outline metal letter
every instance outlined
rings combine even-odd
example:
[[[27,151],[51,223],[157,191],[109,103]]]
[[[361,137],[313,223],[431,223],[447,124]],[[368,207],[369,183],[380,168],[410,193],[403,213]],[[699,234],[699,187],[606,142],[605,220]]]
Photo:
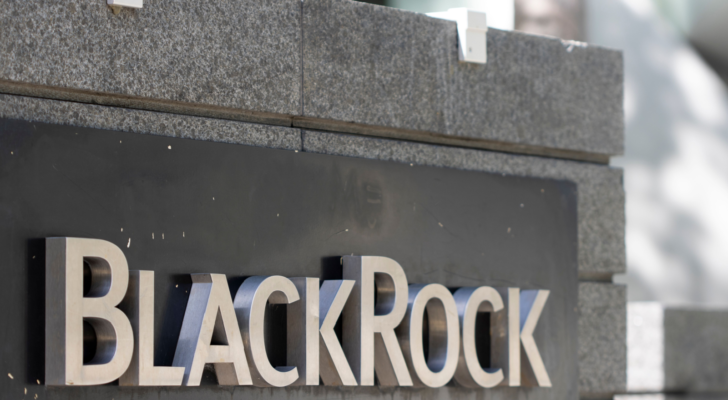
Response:
[[[492,318],[494,325],[491,326],[493,344],[491,356],[493,364],[502,368],[507,379],[501,382],[499,386],[507,386],[516,387],[521,386],[521,365],[520,342],[520,288],[497,288],[498,291],[505,303],[506,313],[499,313]]]
[[[501,384],[512,386],[521,386],[522,366],[521,347],[522,343],[525,353],[524,359],[528,359],[531,367],[530,371],[524,367],[526,386],[539,386],[550,387],[551,383],[532,335],[545,304],[549,294],[549,290],[528,290],[521,292],[519,288],[498,289],[506,301],[507,316],[500,316],[496,318],[497,323],[494,336],[494,342],[499,344],[494,349],[493,355],[497,365],[502,365],[509,379]],[[507,352],[503,351],[507,347]]]
[[[406,276],[401,266],[395,261],[386,257],[366,256],[345,256],[343,263],[343,278],[356,281],[351,295],[345,306],[343,324],[344,340],[343,347],[359,385],[370,386],[374,384],[374,374],[375,370],[381,386],[412,386],[412,381],[394,330],[402,320],[407,310],[408,289]],[[377,301],[375,305],[375,289]]]
[[[349,280],[329,280],[324,282],[320,289],[320,329],[320,375],[325,385],[334,386],[356,386],[357,382],[338,339],[334,331],[334,327],[356,282]]]
[[[280,276],[256,276],[246,279],[238,290],[234,302],[236,314],[241,325],[245,346],[245,350],[252,362],[251,371],[254,385],[266,387],[281,387],[290,385],[298,379],[298,372],[296,366],[274,367],[270,364],[265,347],[264,334],[264,325],[265,311],[267,303],[276,304],[289,304],[299,300],[299,294],[294,284],[287,278]]]
[[[458,321],[458,310],[453,296],[447,288],[439,284],[433,284],[425,285],[415,284],[409,286],[409,299],[407,313],[402,324],[396,329],[409,367],[414,373],[414,385],[420,387],[442,387],[452,379],[458,364],[459,338],[460,329]],[[426,360],[423,347],[423,321],[426,309],[429,321],[429,360]]]
[[[123,252],[114,244],[100,239],[62,238],[46,238],[46,385],[94,385],[103,384],[116,380],[125,372],[131,360],[134,347],[134,339],[131,325],[125,314],[115,307],[122,301],[128,285],[128,266]],[[83,320],[92,324],[97,336],[96,354],[89,364],[83,365]],[[84,297],[84,260],[89,265],[92,279],[90,292]]]
[[[193,283],[187,305],[172,365],[185,368],[183,384],[187,386],[199,386],[205,364],[213,363],[219,385],[250,385],[252,382],[235,313],[226,278],[224,274],[191,274]]]
[[[319,325],[319,278],[291,278],[300,296],[301,300],[290,304],[287,308],[287,320],[288,324],[287,341],[287,363],[298,367],[299,378],[291,384],[295,386],[304,385],[315,386],[319,384],[319,341],[318,337]]]
[[[473,287],[460,288],[454,294],[454,298],[457,305],[462,334],[458,365],[455,375],[455,379],[460,385],[470,388],[493,388],[504,380],[503,368],[491,368],[483,369],[480,364],[477,355],[475,331],[477,312],[485,312],[496,313],[503,309],[503,301],[499,293],[494,288],[482,286],[477,288]],[[491,343],[491,355],[497,347]],[[495,321],[495,316],[491,313],[491,321]],[[491,335],[491,342],[494,341],[496,335]]]
[[[520,295],[520,339],[527,358],[530,362],[531,370],[524,370],[525,374],[524,380],[525,386],[532,386],[551,387],[551,382],[533,337],[533,333],[548,298],[550,291],[546,290],[524,290]]]
[[[131,363],[128,369],[119,379],[119,386],[181,386],[186,368],[178,367],[154,366],[154,271],[129,271],[129,285],[124,299],[119,307],[125,312],[131,323],[133,329],[135,345]]]

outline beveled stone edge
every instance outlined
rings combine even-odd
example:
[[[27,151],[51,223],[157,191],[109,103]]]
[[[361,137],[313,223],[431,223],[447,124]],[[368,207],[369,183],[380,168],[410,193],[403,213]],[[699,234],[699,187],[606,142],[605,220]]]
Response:
[[[5,94],[116,107],[220,119],[317,130],[339,133],[346,133],[374,137],[474,149],[488,150],[505,153],[527,155],[587,162],[608,165],[611,155],[491,140],[461,137],[432,132],[370,125],[317,118],[240,109],[220,106],[100,92],[86,90],[19,82],[0,79],[0,93]]]

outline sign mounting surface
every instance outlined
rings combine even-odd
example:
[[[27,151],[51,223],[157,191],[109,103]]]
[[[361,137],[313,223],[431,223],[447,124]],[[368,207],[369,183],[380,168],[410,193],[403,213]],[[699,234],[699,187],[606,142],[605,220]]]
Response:
[[[489,398],[576,399],[576,207],[573,183],[406,165],[394,163],[87,129],[4,121],[0,149],[14,156],[0,159],[0,177],[4,189],[0,195],[5,220],[2,249],[8,256],[8,282],[27,282],[9,290],[29,302],[26,315],[3,315],[10,322],[44,330],[37,297],[43,297],[44,238],[52,236],[99,238],[113,243],[123,250],[131,270],[154,270],[154,364],[171,367],[192,283],[189,273],[226,274],[232,294],[247,276],[316,277],[323,281],[343,278],[340,255],[379,255],[398,261],[411,284],[439,283],[450,289],[485,286],[549,290],[551,294],[533,334],[552,383],[552,388],[510,387],[475,390],[449,384],[441,389],[392,388],[394,398],[408,397],[408,391],[429,390],[443,391],[446,398],[464,398],[485,390]],[[294,391],[298,397],[338,397],[343,389],[364,397],[379,398],[382,389],[360,386],[342,389],[322,387],[277,388],[272,392],[250,387],[235,387],[235,395],[250,398],[280,397],[284,391]],[[265,347],[272,366],[285,366],[285,337],[274,327],[284,325],[287,318],[279,305],[267,311]],[[17,345],[16,369],[27,371],[29,382],[43,377],[43,356]],[[156,398],[160,389],[101,386],[92,390],[115,397]],[[165,388],[164,392],[200,396],[217,391],[214,371],[204,369],[200,388]],[[4,329],[2,340],[43,347],[43,335],[22,336]],[[55,398],[72,398],[88,388],[48,388]]]

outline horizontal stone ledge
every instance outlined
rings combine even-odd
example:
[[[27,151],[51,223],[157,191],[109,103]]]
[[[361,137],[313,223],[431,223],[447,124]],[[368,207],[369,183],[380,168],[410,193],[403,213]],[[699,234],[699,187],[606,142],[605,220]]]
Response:
[[[147,2],[141,10],[124,9],[116,15],[104,2],[50,3],[36,0],[9,3],[0,12],[0,78],[7,93],[153,110],[224,118],[289,126],[300,116],[309,128],[391,137],[411,131],[423,133],[411,140],[604,163],[623,151],[622,53],[588,45],[513,32],[488,30],[488,64],[458,63],[456,23],[396,9],[345,0],[252,0],[216,3],[182,0],[174,2]],[[35,85],[20,91],[6,89],[12,83]]]
[[[600,164],[609,164],[609,156],[555,148],[549,148],[483,139],[450,136],[426,131],[420,131],[351,123],[308,117],[301,117],[244,110],[218,106],[114,94],[102,93],[84,90],[54,87],[9,81],[0,79],[0,93],[23,96],[127,108],[177,114],[289,127],[297,127],[411,141],[452,146],[487,150],[590,162]]]

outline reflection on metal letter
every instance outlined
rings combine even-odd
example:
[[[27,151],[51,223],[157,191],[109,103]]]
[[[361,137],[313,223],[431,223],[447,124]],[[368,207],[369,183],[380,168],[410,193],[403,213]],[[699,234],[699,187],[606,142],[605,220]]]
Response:
[[[370,386],[374,384],[374,375],[375,369],[381,386],[412,386],[412,381],[394,330],[402,320],[407,310],[408,289],[406,276],[401,266],[391,258],[371,256],[345,256],[343,263],[343,278],[356,281],[352,293],[344,308],[343,333],[343,347],[359,385]],[[375,305],[375,289],[377,301]]]
[[[239,328],[237,322],[225,274],[191,274],[193,283],[174,357],[173,366],[185,367],[183,384],[187,386],[199,386],[205,364],[213,363],[219,385],[248,385],[252,383]]]
[[[299,377],[292,385],[304,385],[315,386],[319,384],[319,342],[318,338],[319,322],[319,278],[291,278],[299,293],[300,300],[291,304],[287,307],[287,320],[288,324],[287,341],[287,360],[288,364],[297,366]]]
[[[520,339],[527,358],[531,366],[530,370],[524,369],[524,386],[532,386],[551,387],[551,382],[533,337],[533,333],[548,298],[550,292],[547,290],[524,290],[520,295]]]
[[[299,293],[291,280],[281,276],[255,276],[246,279],[238,290],[234,302],[236,314],[242,330],[246,353],[251,360],[251,372],[254,385],[266,387],[272,386],[277,387],[288,386],[297,380],[299,375],[296,366],[273,367],[269,361],[265,347],[264,334],[264,322],[266,306],[268,302],[272,304],[289,304],[299,300]]]
[[[320,375],[325,385],[334,386],[356,386],[357,382],[334,330],[335,325],[340,316],[354,285],[354,280],[329,280],[324,282],[320,289]]]
[[[101,239],[61,238],[46,238],[46,385],[98,385],[114,381],[124,373],[130,363],[134,347],[134,340],[131,325],[124,313],[116,307],[122,300],[128,285],[128,266],[124,254],[116,245]],[[97,345],[95,356],[87,365],[83,363],[83,321],[91,324],[96,333]],[[84,297],[84,261],[89,265],[91,274],[91,289]]]
[[[154,366],[154,271],[129,271],[129,286],[123,301],[119,306],[126,314],[130,321],[133,329],[135,346],[130,366],[124,374],[119,379],[119,386],[178,386],[182,384],[185,369],[181,367],[170,367]]]
[[[413,372],[414,384],[418,387],[441,387],[448,383],[452,378],[458,364],[459,336],[458,310],[453,296],[445,286],[438,284],[414,284],[409,286],[409,299],[407,313],[402,323],[397,329],[398,336],[408,365]],[[429,332],[429,360],[426,360],[423,345],[423,322],[425,311],[427,311]]]
[[[491,368],[483,369],[480,364],[477,355],[475,327],[478,312],[491,312],[491,321],[495,320],[493,314],[503,309],[503,301],[499,293],[494,288],[484,286],[482,287],[468,287],[459,289],[453,294],[457,306],[462,334],[458,365],[455,378],[460,385],[470,388],[492,388],[503,382],[504,376],[502,368]],[[493,344],[495,336],[491,334],[491,354],[494,354],[497,348]],[[496,323],[491,325],[495,327]]]

